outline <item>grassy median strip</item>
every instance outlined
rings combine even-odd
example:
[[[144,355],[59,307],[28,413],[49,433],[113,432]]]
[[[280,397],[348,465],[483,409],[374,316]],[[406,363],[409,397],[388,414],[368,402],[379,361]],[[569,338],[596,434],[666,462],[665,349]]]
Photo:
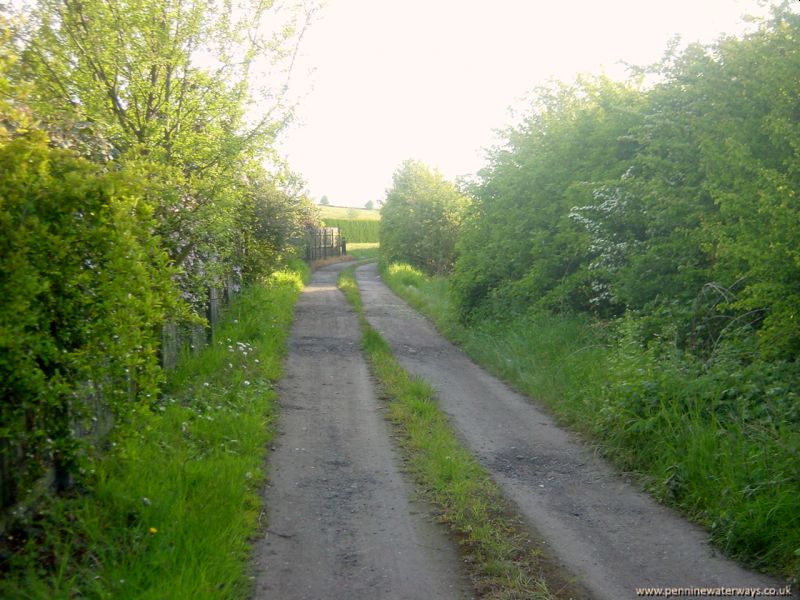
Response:
[[[187,354],[178,369],[169,373],[164,395],[150,406],[142,406],[130,423],[119,423],[110,440],[110,450],[90,468],[84,490],[70,498],[53,498],[13,534],[19,537],[15,553],[4,562],[0,580],[0,598],[94,598],[233,599],[249,597],[251,585],[248,574],[251,539],[259,524],[265,450],[272,433],[273,406],[276,395],[271,384],[279,377],[294,304],[303,285],[304,267],[300,266],[274,274],[267,282],[247,288],[228,310],[225,323],[216,331],[214,342],[198,354]]]
[[[488,475],[469,452],[458,441],[436,403],[433,389],[422,379],[410,376],[395,359],[386,341],[366,322],[353,268],[341,272],[338,285],[359,315],[363,332],[362,345],[389,404],[389,415],[402,437],[402,448],[408,459],[409,468],[425,495],[440,511],[440,518],[450,526],[461,547],[477,590],[483,598],[509,599],[518,598],[541,599],[576,596],[548,564],[540,551],[534,549],[519,521]]]

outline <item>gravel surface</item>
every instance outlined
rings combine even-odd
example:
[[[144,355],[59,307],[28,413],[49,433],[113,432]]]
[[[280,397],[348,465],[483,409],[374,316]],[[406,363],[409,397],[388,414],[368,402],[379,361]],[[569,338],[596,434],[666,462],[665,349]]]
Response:
[[[428,321],[398,298],[380,280],[375,264],[359,267],[356,272],[368,321],[386,338],[402,365],[409,371],[426,379],[437,390],[441,408],[464,443],[468,446],[549,547],[554,557],[599,599],[636,598],[636,587],[781,587],[785,583],[746,570],[724,558],[707,543],[707,533],[655,501],[617,473],[573,435],[558,427],[553,420],[533,403],[472,363],[463,352],[443,339]]]
[[[360,349],[360,330],[356,317],[336,285],[337,274],[346,264],[327,267],[317,271],[298,302],[280,391],[278,433],[270,459],[269,482],[265,490],[267,527],[254,552],[255,598],[280,600],[437,599],[473,598],[473,591],[463,572],[458,552],[442,526],[431,521],[426,506],[409,500],[414,492],[401,475],[401,461],[393,449],[390,429],[383,416],[383,409]]]

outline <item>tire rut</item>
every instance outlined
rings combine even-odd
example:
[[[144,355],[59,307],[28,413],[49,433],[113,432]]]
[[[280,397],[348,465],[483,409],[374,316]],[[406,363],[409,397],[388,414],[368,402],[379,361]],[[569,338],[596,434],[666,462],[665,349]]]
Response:
[[[389,343],[402,366],[411,373],[422,377],[436,389],[440,406],[465,445],[469,447],[552,552],[555,558],[599,599],[637,598],[636,587],[725,587],[762,588],[783,587],[785,583],[745,569],[718,554],[708,543],[706,532],[655,501],[623,477],[572,434],[558,427],[551,416],[470,361],[464,353],[441,337],[430,323],[396,296],[381,282],[375,264],[358,268],[356,272],[367,320]]]
[[[270,470],[265,495],[268,523],[254,550],[255,599],[306,600],[396,599],[413,600],[432,598],[454,599],[473,598],[473,591],[464,574],[458,552],[441,526],[425,516],[426,508],[409,500],[414,490],[401,477],[401,463],[392,446],[388,424],[360,348],[360,328],[355,315],[336,286],[336,275],[346,264],[317,270],[298,302],[280,389],[278,432],[269,460]]]

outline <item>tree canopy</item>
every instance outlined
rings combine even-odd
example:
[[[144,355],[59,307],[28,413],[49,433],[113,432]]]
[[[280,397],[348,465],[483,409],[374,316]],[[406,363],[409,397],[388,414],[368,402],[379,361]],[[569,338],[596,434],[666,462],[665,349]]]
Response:
[[[408,160],[401,165],[393,176],[393,183],[381,208],[381,226],[380,235],[382,255],[388,260],[408,262],[430,273],[443,273],[450,270],[455,260],[456,252],[455,248],[462,217],[467,201],[452,184],[445,180],[439,172],[431,169],[418,161]]]
[[[141,164],[150,172],[148,195],[154,204],[158,231],[173,261],[186,273],[183,284],[190,296],[232,267],[242,250],[230,228],[248,195],[252,174],[270,153],[275,138],[292,114],[284,98],[297,44],[309,17],[298,8],[280,11],[270,2],[249,1],[236,4],[213,1],[186,2],[175,0],[131,1],[127,0],[67,2],[39,0],[29,18],[17,31],[23,49],[16,78],[30,87],[27,103],[56,139],[65,128],[90,132],[106,142],[102,155],[89,158]],[[298,192],[285,185],[286,202],[292,203]],[[274,177],[280,181],[282,169],[279,164]],[[258,102],[258,114],[251,109]]]
[[[616,83],[599,77],[539,90],[535,104],[522,123],[506,132],[505,145],[495,150],[471,191],[475,199],[463,230],[454,278],[455,297],[465,319],[487,310],[500,314],[535,308],[615,317],[624,314],[671,315],[670,319],[651,321],[678,327],[680,344],[709,352],[723,336],[746,329],[757,332],[761,353],[793,359],[800,349],[797,309],[800,304],[800,264],[795,253],[800,244],[798,131],[800,62],[796,41],[800,32],[800,16],[786,4],[757,31],[741,39],[727,38],[712,46],[693,45],[680,52],[673,50],[649,71],[659,82],[648,89],[635,82]]]
[[[210,288],[231,280],[241,283],[270,274],[293,249],[292,237],[317,218],[295,175],[274,157],[273,140],[292,114],[284,99],[294,55],[310,14],[298,6],[279,9],[270,2],[242,2],[162,0],[37,0],[29,14],[10,17],[5,6],[0,13],[0,226],[0,292],[5,300],[0,311],[0,418],[1,508],[13,503],[52,464],[62,484],[82,456],[76,423],[86,423],[89,404],[101,404],[123,421],[128,411],[145,409],[155,400],[162,378],[159,362],[161,326],[168,320],[201,324]]]

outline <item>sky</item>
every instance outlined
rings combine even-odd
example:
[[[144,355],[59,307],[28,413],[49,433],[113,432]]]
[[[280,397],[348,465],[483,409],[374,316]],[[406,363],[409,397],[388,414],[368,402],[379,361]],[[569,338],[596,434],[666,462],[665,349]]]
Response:
[[[394,172],[405,159],[414,158],[440,170],[449,180],[473,174],[485,164],[485,150],[499,141],[496,131],[515,122],[511,109],[524,112],[524,99],[535,87],[553,80],[573,81],[578,73],[607,74],[615,78],[625,78],[624,62],[641,66],[660,60],[670,39],[679,34],[683,42],[713,43],[722,33],[737,34],[749,26],[740,19],[745,14],[764,15],[768,10],[757,0],[516,0],[328,0],[305,33],[291,84],[298,103],[294,123],[285,131],[278,150],[304,179],[309,196],[317,202],[324,194],[333,205],[360,207],[384,199]]]

